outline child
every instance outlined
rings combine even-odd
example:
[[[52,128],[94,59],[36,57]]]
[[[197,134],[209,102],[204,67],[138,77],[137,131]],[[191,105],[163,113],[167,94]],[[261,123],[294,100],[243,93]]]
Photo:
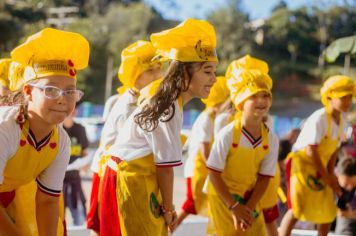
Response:
[[[206,168],[206,161],[209,155],[214,133],[214,120],[219,111],[220,107],[229,97],[229,91],[227,87],[225,77],[221,76],[217,77],[217,81],[212,88],[208,98],[202,100],[206,105],[206,109],[199,115],[194,124],[191,131],[191,135],[188,142],[188,158],[185,164],[184,171],[187,187],[187,198],[182,207],[182,211],[178,218],[178,225],[190,214],[194,214],[207,215],[207,197],[205,193],[203,193],[203,188],[208,172]]]
[[[337,176],[339,184],[342,189],[342,194],[339,198],[337,204],[339,209],[337,218],[336,222],[336,226],[335,233],[345,235],[354,235],[356,231],[356,178],[356,160],[349,158],[345,158],[340,160],[337,166],[336,171]]]
[[[28,38],[26,42],[14,49],[11,54],[13,60],[27,66],[22,69],[21,77],[10,77],[10,88],[22,90],[25,102],[21,108],[21,112],[16,116],[17,108],[13,107],[10,112],[11,116],[0,111],[1,116],[5,115],[9,118],[0,122],[0,137],[1,147],[7,147],[0,152],[0,235],[45,235],[51,236],[64,234],[57,232],[59,220],[59,196],[62,190],[63,180],[69,158],[70,140],[64,129],[59,125],[73,110],[77,101],[82,97],[83,93],[76,89],[76,70],[84,69],[88,65],[89,55],[89,45],[86,39],[75,33],[47,28]]]
[[[226,75],[228,82],[228,86],[231,92],[231,99],[237,109],[241,112],[240,117],[222,129],[216,138],[211,151],[207,164],[209,170],[208,199],[214,225],[216,229],[216,235],[265,235],[264,223],[260,209],[259,203],[266,189],[271,177],[275,176],[278,151],[278,140],[275,134],[270,131],[263,122],[263,118],[267,114],[271,104],[271,96],[272,80],[268,75],[258,70],[253,69],[249,70],[229,66]]]
[[[113,144],[118,133],[120,133],[124,123],[137,106],[136,106],[138,95],[140,90],[151,82],[160,78],[161,74],[161,63],[157,60],[151,60],[154,58],[156,50],[150,42],[142,41],[138,41],[122,51],[122,62],[118,74],[123,86],[120,90],[125,90],[122,96],[118,99],[113,108],[104,127],[102,134],[102,145],[108,147]],[[117,205],[117,201],[116,190],[116,184],[117,166],[116,162],[109,158],[105,169],[104,174],[101,192],[100,213],[100,225],[100,236],[120,235],[120,228]],[[102,155],[105,156],[105,150]]]
[[[344,120],[342,114],[350,109],[355,89],[355,85],[352,79],[346,76],[338,75],[331,77],[325,81],[320,91],[321,95],[321,101],[324,107],[314,112],[306,121],[296,142],[287,158],[288,162],[286,166],[288,182],[288,205],[289,209],[282,219],[280,235],[290,235],[292,229],[297,220],[306,221],[317,224],[318,235],[327,235],[330,227],[330,223],[335,219],[337,211],[334,197],[334,193],[341,195],[341,189],[334,174],[334,170],[336,159],[336,152],[340,144],[344,128]]]
[[[117,181],[118,206],[121,230],[122,235],[167,235],[167,226],[173,231],[177,222],[177,217],[173,204],[173,167],[181,164],[182,151],[180,137],[180,133],[182,126],[183,105],[194,97],[207,98],[211,88],[216,81],[215,74],[217,59],[215,51],[216,37],[214,29],[208,22],[202,20],[188,19],[176,27],[151,35],[151,41],[162,57],[170,60],[170,64],[163,79],[156,92],[151,98],[145,99],[127,120],[117,137],[114,145],[107,151],[118,164]]]
[[[71,142],[71,154],[68,167],[65,174],[63,190],[64,199],[65,207],[69,207],[72,217],[73,221],[73,225],[83,225],[85,220],[86,212],[86,198],[83,191],[82,186],[82,180],[80,174],[80,169],[84,167],[83,163],[79,163],[87,157],[88,153],[89,142],[86,133],[85,127],[78,123],[74,119],[77,114],[77,106],[72,113],[64,120],[63,125],[64,129],[68,134],[70,138]]]

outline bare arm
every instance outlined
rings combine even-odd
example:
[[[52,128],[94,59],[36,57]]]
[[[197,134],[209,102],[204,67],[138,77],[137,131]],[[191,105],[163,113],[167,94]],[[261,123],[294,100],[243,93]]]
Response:
[[[38,231],[40,236],[56,236],[57,234],[57,228],[59,217],[59,197],[54,197],[44,193],[39,190],[37,190],[36,197],[36,215]]]
[[[257,204],[261,199],[265,192],[268,186],[271,177],[267,176],[258,175],[258,177],[254,188],[252,194],[247,203],[247,206],[251,208],[250,209],[254,210],[255,209]]]
[[[174,209],[173,200],[173,192],[174,176],[174,172],[172,167],[163,167],[159,168],[158,166],[157,171],[157,178],[158,186],[162,195],[163,205],[164,210],[165,208],[164,217],[166,222],[169,227],[169,228],[172,232],[176,226],[177,220],[177,216]]]
[[[0,202],[0,235],[10,235],[19,236],[20,234],[16,228],[16,226],[12,221],[6,212],[4,207],[3,207]]]
[[[329,171],[328,171],[330,167],[329,168],[329,164],[328,164],[327,168],[324,167],[320,158],[319,154],[317,150],[317,146],[312,146],[308,145],[306,149],[306,152],[309,157],[312,158],[314,165],[317,170],[326,181],[327,183],[333,190],[336,194],[341,195],[341,189],[338,183],[336,176],[332,173],[331,175]],[[335,152],[329,163],[332,162],[336,162],[336,157]],[[335,158],[335,160],[332,159]]]
[[[337,155],[338,151],[339,150],[335,151],[329,161],[327,166],[328,172],[329,174],[333,174],[334,176],[335,165],[336,167]]]
[[[213,185],[215,190],[220,198],[222,199],[225,204],[231,211],[234,223],[235,229],[239,228],[240,222],[241,222],[245,223],[249,227],[252,223],[252,210],[245,206],[239,204],[237,205],[233,205],[236,203],[228,189],[228,188],[225,183],[221,177],[221,173],[211,170],[209,170],[209,179]],[[235,206],[232,209],[231,206]]]
[[[203,157],[203,160],[206,161],[208,160],[210,152],[210,143],[206,142],[202,143],[200,145],[200,152]]]

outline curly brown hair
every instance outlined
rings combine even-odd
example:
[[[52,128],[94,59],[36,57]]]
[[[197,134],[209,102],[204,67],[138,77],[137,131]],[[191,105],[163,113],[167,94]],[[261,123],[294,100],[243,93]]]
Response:
[[[160,85],[156,93],[150,100],[134,118],[136,123],[140,126],[140,128],[148,132],[150,132],[157,128],[159,121],[163,122],[167,122],[171,120],[175,113],[175,109],[174,102],[178,99],[182,92],[187,91],[189,87],[194,71],[198,65],[199,69],[203,64],[203,62],[189,62],[171,61],[163,80]]]

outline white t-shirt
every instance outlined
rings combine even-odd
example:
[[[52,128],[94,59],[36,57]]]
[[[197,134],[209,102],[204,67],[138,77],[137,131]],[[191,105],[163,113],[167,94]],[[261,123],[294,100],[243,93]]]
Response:
[[[327,130],[327,116],[325,108],[321,108],[313,113],[305,122],[303,127],[298,137],[296,142],[293,146],[292,151],[297,151],[302,149],[309,145],[318,145],[326,134]],[[333,119],[331,122],[331,135],[333,139],[337,139],[339,134],[339,127]],[[343,131],[346,126],[346,120],[343,114]],[[339,141],[339,146],[341,143]]]
[[[177,101],[175,101],[175,113],[171,120],[167,122],[159,122],[157,128],[151,132],[147,132],[141,129],[138,124],[135,123],[134,116],[142,110],[139,106],[127,120],[117,136],[114,144],[109,149],[107,153],[112,156],[118,157],[122,160],[129,162],[143,157],[149,154],[153,153],[156,166],[164,167],[168,167],[181,165],[182,150],[180,138],[180,133],[182,128],[183,118],[183,112],[179,106]]]
[[[68,133],[59,124],[58,129],[59,139],[58,154],[52,162],[37,178],[38,185],[41,190],[52,195],[58,195],[62,191],[63,181],[66,170],[70,157],[70,139],[67,134]],[[0,154],[0,184],[4,183],[3,182],[3,173],[6,166],[7,161],[14,155],[19,147],[19,141],[21,138],[21,129],[19,125],[15,120],[15,116],[18,110],[18,107],[0,107],[0,146],[4,148],[2,148]]]
[[[220,131],[218,135],[215,139],[209,158],[207,162],[207,167],[214,170],[221,172],[224,170],[227,156],[232,145],[233,139],[233,131],[235,122],[231,122]],[[260,166],[259,171],[260,176],[261,175],[274,177],[276,172],[276,167],[278,155],[279,142],[277,136],[273,132],[269,131],[268,133],[269,151],[263,159]],[[263,144],[261,138],[254,140],[252,136],[242,127],[240,140],[238,145],[244,147],[252,149]]]
[[[229,118],[230,120],[231,114],[228,112],[224,112],[218,115],[217,114],[214,124],[214,136],[217,136],[220,131],[229,123]]]
[[[193,176],[195,162],[195,158],[200,149],[202,143],[209,143],[213,141],[214,123],[213,119],[209,115],[208,111],[202,111],[192,126],[191,135],[188,140],[188,157],[185,163],[184,170],[184,177],[188,178]]]
[[[91,167],[92,171],[97,173],[99,169],[99,162],[101,158],[105,151],[105,147],[113,144],[117,135],[127,119],[136,108],[137,106],[137,96],[135,96],[134,92],[129,89],[119,97],[111,110],[110,114],[108,116],[101,133],[100,145],[94,155],[94,158]]]
[[[112,109],[120,96],[119,94],[115,94],[111,96],[106,100],[104,107],[103,115],[102,118],[104,122],[107,121],[107,120]]]

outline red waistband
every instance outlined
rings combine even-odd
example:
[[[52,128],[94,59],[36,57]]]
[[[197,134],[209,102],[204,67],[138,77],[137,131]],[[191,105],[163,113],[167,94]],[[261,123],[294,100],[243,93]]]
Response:
[[[122,161],[119,157],[111,156],[111,159],[117,163],[117,164],[121,162]]]

